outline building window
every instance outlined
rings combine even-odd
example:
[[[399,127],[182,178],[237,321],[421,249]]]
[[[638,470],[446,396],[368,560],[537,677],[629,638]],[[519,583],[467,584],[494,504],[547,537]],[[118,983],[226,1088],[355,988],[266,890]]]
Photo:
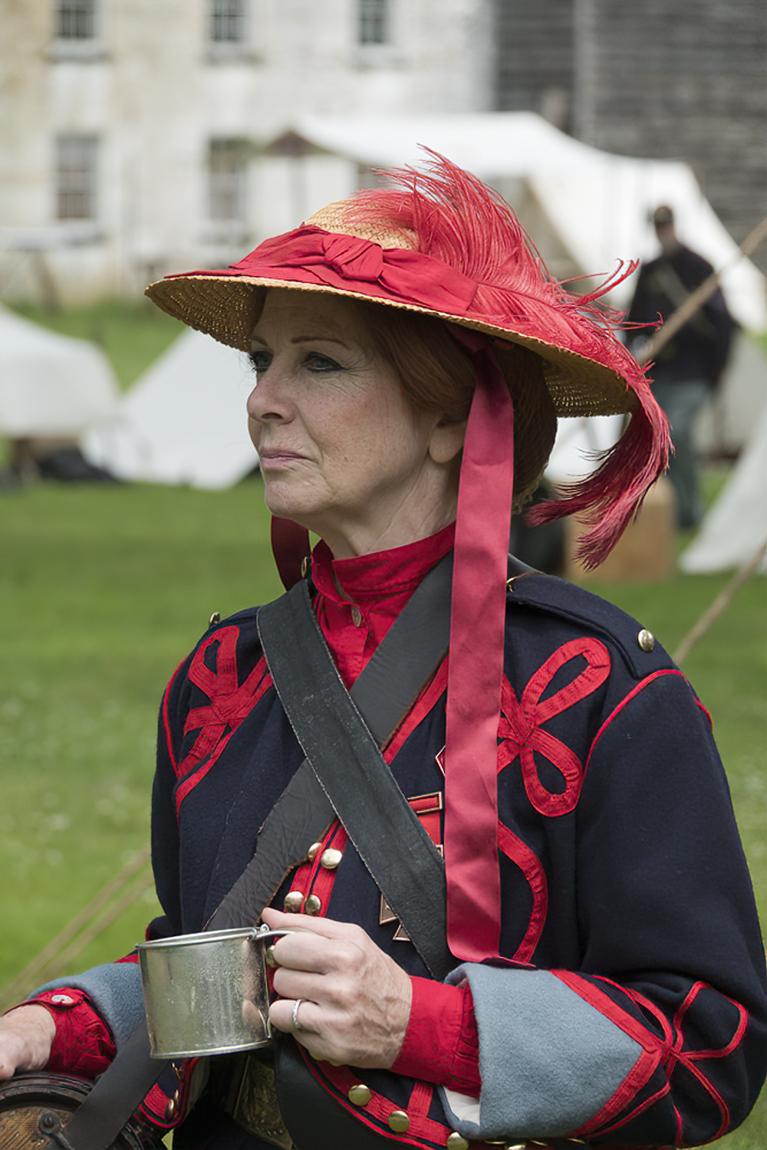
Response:
[[[58,38],[64,40],[92,40],[96,34],[96,23],[95,0],[57,0],[57,18],[56,29]]]
[[[240,139],[212,139],[209,146],[208,170],[209,175],[208,217],[212,221],[244,224],[246,220],[246,183],[248,148],[247,142]]]
[[[390,38],[389,21],[389,0],[358,0],[358,39],[360,44],[387,44]]]
[[[78,135],[64,135],[57,139],[56,174],[56,215],[59,220],[94,220],[96,215],[97,157],[97,140],[94,136]]]
[[[245,38],[245,23],[244,0],[211,0],[210,15],[210,39],[215,43],[242,43]]]

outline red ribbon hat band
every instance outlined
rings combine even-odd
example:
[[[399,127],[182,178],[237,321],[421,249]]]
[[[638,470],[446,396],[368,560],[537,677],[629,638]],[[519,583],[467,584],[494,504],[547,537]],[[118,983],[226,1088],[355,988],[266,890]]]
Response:
[[[594,303],[615,281],[587,297],[574,297],[549,278],[510,209],[474,177],[433,154],[429,171],[397,173],[399,185],[365,192],[314,217],[309,224],[267,242],[229,269],[168,277],[146,291],[165,310],[226,343],[248,350],[254,314],[247,293],[274,286],[335,292],[456,319],[450,333],[472,357],[477,378],[463,449],[457,512],[446,722],[444,843],[447,879],[449,949],[457,958],[475,962],[498,956],[500,923],[497,793],[498,738],[504,657],[507,556],[513,489],[513,403],[491,339],[471,327],[536,351],[547,361],[548,385],[560,413],[582,413],[586,394],[593,414],[633,410],[629,428],[595,474],[562,499],[537,511],[541,519],[583,510],[593,518],[584,549],[592,564],[608,553],[647,489],[666,466],[669,442],[666,422],[643,374]],[[297,580],[301,558],[308,553],[308,533],[290,520],[273,520],[273,549],[286,586]],[[568,378],[576,401],[566,404]]]
[[[333,234],[312,226],[304,226],[290,233],[265,241],[250,255],[230,269],[246,276],[252,276],[256,266],[258,276],[355,292],[373,299],[398,300],[402,303],[462,317],[466,315],[477,293],[477,283],[442,261],[415,251],[397,248],[383,248],[377,243],[351,236]]]

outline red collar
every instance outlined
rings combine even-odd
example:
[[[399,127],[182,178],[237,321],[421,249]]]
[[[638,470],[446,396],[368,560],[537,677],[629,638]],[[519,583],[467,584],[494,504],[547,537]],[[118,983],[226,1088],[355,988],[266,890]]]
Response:
[[[318,543],[312,552],[312,578],[320,595],[337,604],[352,600],[361,604],[385,600],[414,590],[429,570],[453,547],[456,524],[452,523],[434,535],[390,550],[343,559],[335,559],[323,540]]]

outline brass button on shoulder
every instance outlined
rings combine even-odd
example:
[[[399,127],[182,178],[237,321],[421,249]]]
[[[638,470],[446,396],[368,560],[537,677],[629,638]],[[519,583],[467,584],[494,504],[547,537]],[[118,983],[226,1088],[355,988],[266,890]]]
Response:
[[[448,1150],[469,1150],[469,1142],[457,1132],[452,1132],[448,1138],[446,1143]]]
[[[307,853],[307,857],[310,862],[313,862],[317,854],[321,848],[322,844],[321,842],[314,842],[309,848]]]
[[[356,627],[360,626],[362,622],[362,613],[359,607],[356,604],[352,606],[351,613],[352,621]]]
[[[334,848],[329,848],[323,852],[320,862],[323,868],[332,870],[337,868],[342,858],[342,852]]]
[[[406,1112],[399,1110],[395,1110],[388,1115],[387,1124],[392,1131],[398,1133],[405,1133],[409,1128],[410,1120]]]
[[[643,628],[638,632],[637,639],[638,644],[641,649],[648,653],[652,652],[655,648],[656,642],[654,635],[648,630]]]
[[[208,626],[212,627],[220,622],[221,618],[220,612],[216,611],[210,615]]]
[[[284,903],[284,910],[288,913],[299,913],[302,908],[304,900],[303,892],[296,890],[292,890],[285,896]]]
[[[322,907],[321,901],[315,894],[311,894],[306,900],[304,907],[305,913],[311,916],[315,916],[319,914]]]
[[[370,1100],[372,1096],[371,1092],[368,1086],[363,1083],[354,1085],[348,1090],[348,1099],[356,1106],[365,1107]]]

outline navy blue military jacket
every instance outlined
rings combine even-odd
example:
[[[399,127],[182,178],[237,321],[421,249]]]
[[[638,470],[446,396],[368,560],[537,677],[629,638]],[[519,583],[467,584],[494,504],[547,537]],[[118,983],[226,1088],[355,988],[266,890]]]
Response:
[[[706,1142],[744,1120],[763,1082],[767,1049],[764,957],[750,882],[708,716],[668,655],[630,618],[592,594],[533,572],[511,581],[508,597],[504,688],[498,750],[499,823],[498,843],[502,888],[501,951],[509,965],[458,964],[452,980],[470,982],[479,1030],[482,1095],[478,1103],[387,1072],[311,1065],[330,1095],[367,1125],[393,1139],[386,1117],[395,1109],[409,1113],[408,1145],[443,1146],[453,1129],[470,1139],[577,1138],[593,1145],[663,1147]],[[153,927],[160,935],[199,931],[252,857],[259,828],[303,757],[276,695],[258,642],[255,608],[214,625],[174,676],[163,701],[153,815],[153,846],[158,891],[166,916]],[[358,923],[410,974],[429,977],[417,953],[382,907],[380,893],[337,824],[327,838],[343,849],[340,865],[330,874],[316,860],[298,859],[275,904],[290,889],[315,900],[321,914]],[[439,836],[438,797],[444,788],[439,756],[445,741],[445,667],[434,676],[385,753],[403,793],[431,815],[430,833]],[[200,1121],[187,1120],[177,1145],[255,1148],[262,1144],[221,1119],[212,1138],[200,1111]],[[349,1084],[366,1082],[372,1099],[365,1108],[348,1101]]]

